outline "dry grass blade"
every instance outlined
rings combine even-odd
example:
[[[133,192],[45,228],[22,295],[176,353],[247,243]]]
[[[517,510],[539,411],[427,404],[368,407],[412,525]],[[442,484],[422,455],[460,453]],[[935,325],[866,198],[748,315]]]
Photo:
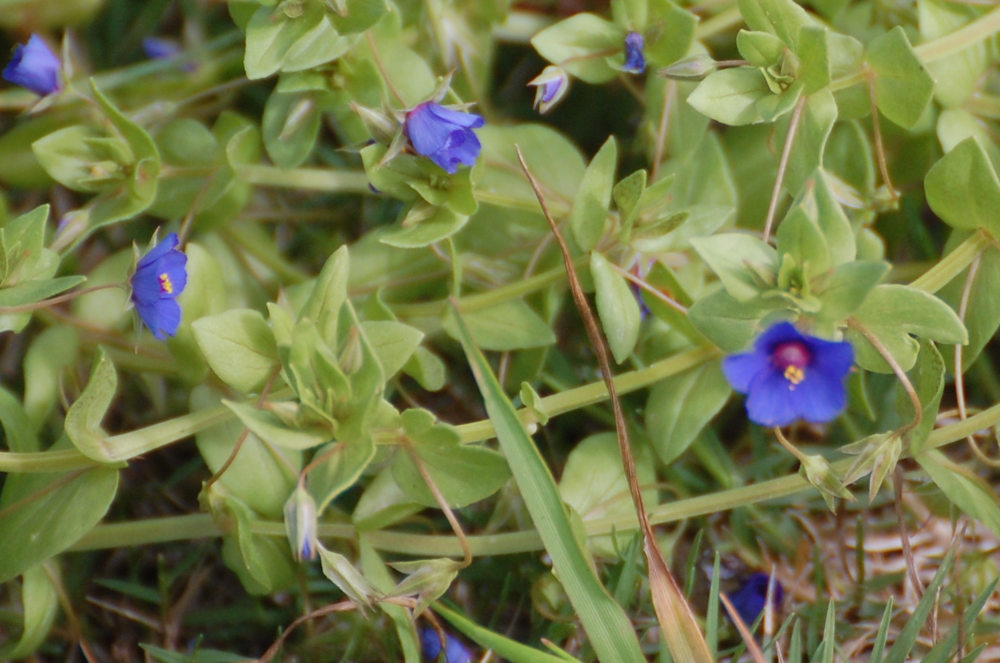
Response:
[[[671,654],[675,660],[696,663],[711,663],[713,658],[695,617],[664,560],[647,514],[628,437],[627,427],[614,382],[607,344],[580,284],[569,249],[547,206],[539,185],[530,170],[519,147],[515,146],[516,153],[560,248],[564,262],[573,299],[582,317],[587,334],[597,356],[613,410],[620,451],[629,488],[643,534],[645,555],[647,560],[652,598],[658,621]]]

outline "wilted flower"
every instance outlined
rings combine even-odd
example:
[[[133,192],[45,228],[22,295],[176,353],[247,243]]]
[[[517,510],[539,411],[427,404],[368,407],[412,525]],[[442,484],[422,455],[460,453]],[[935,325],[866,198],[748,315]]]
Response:
[[[854,353],[850,343],[829,341],[800,333],[790,322],[779,322],[771,327],[756,340],[753,351],[728,357],[723,361],[723,369],[727,379],[733,388],[748,395],[746,407],[749,418],[756,423],[766,426],[785,426],[800,418],[810,422],[826,422],[835,418],[847,404],[844,380],[853,365]]]
[[[743,622],[748,626],[752,625],[757,619],[765,607],[770,577],[767,573],[759,572],[751,575],[736,592],[729,596],[730,600]],[[784,591],[780,582],[775,579],[773,587],[772,606],[779,606],[783,598]]]
[[[528,85],[537,86],[534,108],[538,109],[540,113],[545,114],[559,102],[567,93],[569,86],[569,76],[561,67],[551,65],[542,70],[541,74],[528,83]]]
[[[2,73],[4,79],[10,82],[23,87],[41,96],[45,96],[61,89],[61,62],[58,56],[54,54],[42,38],[33,33],[26,45],[17,45],[11,60]]]
[[[175,334],[181,321],[181,311],[176,299],[185,288],[187,280],[186,264],[187,256],[177,248],[179,239],[176,233],[171,233],[138,261],[135,272],[131,279],[132,292],[131,299],[142,321],[153,333],[155,337],[162,340]]]
[[[404,127],[411,144],[417,153],[427,157],[451,175],[455,173],[460,164],[473,166],[481,150],[481,144],[472,129],[484,126],[484,118],[475,114],[451,110],[434,102],[427,101],[407,112]]]
[[[628,33],[625,38],[625,62],[622,70],[630,73],[639,74],[645,71],[646,65],[644,53],[644,37],[640,33],[632,31]]]
[[[426,662],[431,663],[437,661],[441,653],[441,637],[436,629],[425,627],[420,630],[421,645],[423,657]],[[472,655],[466,647],[452,635],[445,634],[445,663],[470,663],[474,660]]]

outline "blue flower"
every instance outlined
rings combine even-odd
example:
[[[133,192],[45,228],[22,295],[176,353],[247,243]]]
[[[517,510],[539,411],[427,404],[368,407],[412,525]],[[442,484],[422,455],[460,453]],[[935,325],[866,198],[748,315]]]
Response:
[[[179,239],[176,233],[171,233],[138,261],[135,272],[131,279],[132,292],[131,299],[142,321],[153,333],[156,338],[165,340],[167,335],[172,336],[177,332],[181,319],[181,311],[176,299],[185,288],[187,280],[187,256],[177,248]]]
[[[746,408],[750,420],[765,426],[785,426],[799,419],[811,422],[826,422],[835,418],[846,406],[844,380],[854,363],[854,352],[850,343],[829,341],[800,333],[790,322],[779,322],[771,327],[758,338],[752,351],[728,357],[723,361],[723,369],[727,379],[734,389],[747,394]]]
[[[441,640],[438,631],[433,628],[425,627],[420,630],[422,652],[424,660],[428,663],[437,661],[441,652]],[[445,650],[445,663],[472,663],[474,657],[463,644],[450,634],[445,634],[446,643]]]
[[[12,58],[2,73],[4,79],[10,82],[23,87],[41,96],[45,96],[61,89],[61,61],[38,35],[32,34],[26,45],[17,45]]]
[[[154,59],[160,59],[172,57],[181,53],[181,46],[175,41],[163,38],[151,36],[143,37],[142,44],[143,50],[147,57]]]
[[[644,38],[640,33],[632,31],[628,33],[625,38],[625,63],[622,70],[631,73],[638,74],[643,73],[646,67],[646,63],[644,55]]]
[[[545,114],[564,97],[569,87],[569,75],[561,68],[551,64],[543,70],[541,74],[529,82],[528,85],[537,87],[534,103],[534,108],[538,109],[540,113]]]
[[[766,573],[760,572],[751,575],[736,592],[729,596],[730,600],[743,622],[748,626],[754,624],[765,607],[770,576]],[[772,606],[778,606],[782,602],[784,591],[782,585],[775,578],[772,599]]]
[[[459,164],[473,166],[481,150],[481,144],[472,129],[482,127],[486,121],[479,115],[451,110],[433,102],[424,102],[407,113],[405,123],[405,130],[412,146],[418,154],[428,157],[449,174],[456,173]]]

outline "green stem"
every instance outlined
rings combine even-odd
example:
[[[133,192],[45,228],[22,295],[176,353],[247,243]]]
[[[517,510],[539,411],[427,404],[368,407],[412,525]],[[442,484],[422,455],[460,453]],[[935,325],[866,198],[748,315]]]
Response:
[[[979,42],[989,38],[1000,30],[1000,6],[953,32],[931,41],[919,45],[914,48],[915,53],[925,64],[961,51]]]
[[[341,193],[353,193],[374,194],[370,188],[367,174],[361,171],[340,170],[317,168],[301,168],[285,169],[264,165],[242,165],[237,168],[237,179],[257,185]]]
[[[463,313],[469,313],[536,292],[552,284],[565,279],[565,269],[560,266],[529,277],[488,291],[465,296],[458,300],[459,310]],[[403,318],[439,318],[444,314],[449,300],[438,300],[432,302],[392,305],[393,310],[396,315]],[[575,260],[574,264],[579,268],[585,268],[590,256],[582,255]]]
[[[910,284],[911,287],[931,293],[937,292],[954,278],[967,268],[980,253],[991,245],[991,239],[982,231],[977,231],[972,234],[946,256]]]

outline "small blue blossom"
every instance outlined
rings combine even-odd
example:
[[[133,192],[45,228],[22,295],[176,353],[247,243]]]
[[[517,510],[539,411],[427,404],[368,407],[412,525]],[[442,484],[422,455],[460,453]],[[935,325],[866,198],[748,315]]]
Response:
[[[438,631],[433,628],[425,627],[419,630],[423,657],[426,663],[432,663],[438,660],[441,652],[441,640]],[[472,655],[462,643],[450,634],[445,634],[446,643],[445,650],[445,663],[470,663],[474,660]]]
[[[146,56],[152,59],[160,59],[172,57],[181,53],[181,46],[175,41],[163,38],[151,36],[143,37],[142,44],[142,49]]]
[[[425,102],[406,113],[405,130],[412,146],[417,153],[427,157],[451,175],[455,173],[460,164],[473,166],[481,150],[481,144],[473,130],[484,125],[484,118],[475,114],[451,110],[434,102]]]
[[[569,75],[560,67],[551,64],[545,68],[540,75],[529,82],[528,86],[536,86],[536,94],[534,102],[534,108],[538,109],[540,113],[545,114],[555,106],[567,93],[569,86]]]
[[[61,89],[61,62],[58,56],[54,54],[42,38],[33,33],[26,45],[17,45],[12,58],[2,73],[4,79],[10,82],[23,87],[41,96],[45,96]]]
[[[181,309],[176,299],[184,290],[187,280],[187,256],[177,248],[179,239],[176,233],[171,233],[138,261],[135,272],[131,279],[132,293],[131,298],[140,318],[158,339],[165,340],[167,335],[172,336],[177,332],[181,319]]]
[[[635,74],[639,74],[645,72],[646,64],[644,53],[644,37],[640,33],[632,31],[628,33],[625,38],[625,63],[623,67],[624,71]]]
[[[854,352],[850,343],[829,341],[800,333],[790,322],[779,322],[768,329],[756,340],[753,351],[728,357],[722,362],[725,375],[733,389],[747,394],[746,408],[750,420],[764,426],[785,426],[799,419],[815,423],[831,421],[843,410],[846,404],[844,381],[854,362]]]
[[[736,592],[729,596],[730,600],[743,622],[748,626],[754,624],[765,607],[770,577],[767,573],[759,572],[751,575]],[[775,579],[772,600],[772,605],[776,607],[780,605],[783,599],[784,591],[780,582]]]

